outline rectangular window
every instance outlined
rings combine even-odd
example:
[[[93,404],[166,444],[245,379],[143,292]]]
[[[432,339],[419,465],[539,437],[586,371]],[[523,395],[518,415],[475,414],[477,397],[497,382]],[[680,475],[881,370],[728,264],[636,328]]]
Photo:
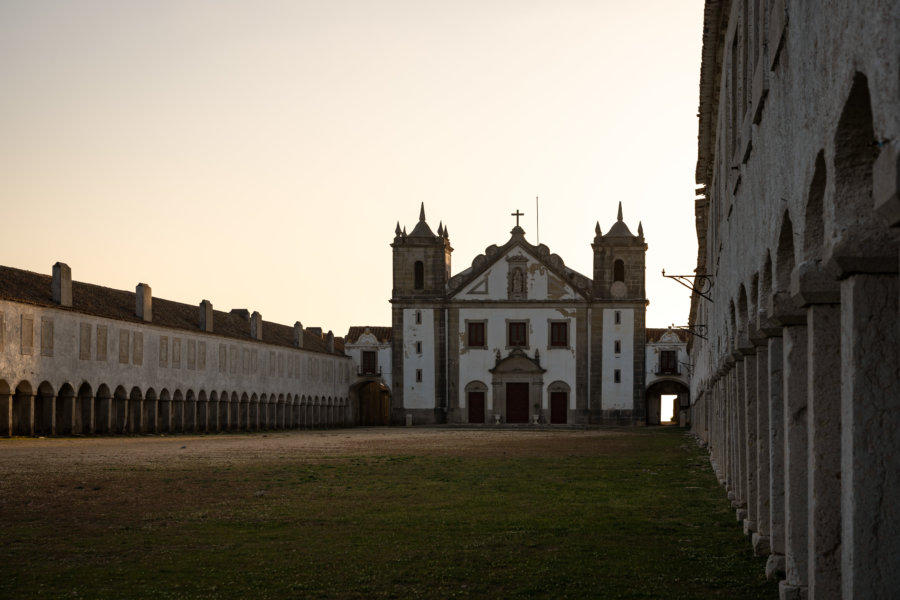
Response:
[[[619,311],[615,311],[614,314],[614,323],[617,324],[621,324],[621,312]]]
[[[119,335],[119,364],[128,364],[130,356],[129,354],[130,332],[127,330],[120,330]]]
[[[485,330],[485,321],[477,321],[475,322],[467,322],[467,343],[468,347],[475,347],[482,348],[486,347]]]
[[[660,352],[660,364],[659,362],[660,369],[659,374],[677,374],[677,352],[673,350],[664,350]]]
[[[107,326],[103,325],[97,325],[96,348],[96,353],[95,360],[100,361],[107,361],[108,333]]]
[[[418,354],[422,354],[422,343],[421,341],[417,341],[416,344],[416,353]]]
[[[422,369],[417,369],[416,372],[416,382],[422,382]]]
[[[92,334],[92,326],[88,323],[80,323],[80,333],[79,356],[80,360],[90,360],[91,356]]]
[[[507,347],[527,347],[527,321],[510,321],[507,323],[508,333],[508,338]]]
[[[52,357],[54,349],[54,326],[53,319],[48,317],[41,317],[41,355],[43,356]]]
[[[615,340],[614,343],[614,353],[616,354],[620,354],[621,352],[621,341],[619,340]]]
[[[362,370],[363,374],[375,374],[377,370],[377,355],[376,351],[362,351]]]
[[[30,315],[21,315],[21,355],[32,355],[34,346],[34,317]]]
[[[568,341],[568,321],[550,322],[550,347],[561,348],[567,348],[569,344]]]
[[[615,369],[614,372],[614,382],[617,383],[621,383],[621,373],[620,369]]]
[[[421,311],[416,311],[415,314],[415,323],[417,324],[421,324],[422,322],[422,315]]]

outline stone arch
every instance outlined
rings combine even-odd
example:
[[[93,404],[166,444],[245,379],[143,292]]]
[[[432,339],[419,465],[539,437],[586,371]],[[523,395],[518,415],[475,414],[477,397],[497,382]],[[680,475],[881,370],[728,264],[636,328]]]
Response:
[[[13,414],[11,427],[12,431],[12,435],[21,436],[32,436],[35,432],[34,414],[35,396],[32,384],[28,380],[23,380],[16,386],[12,401],[12,410]]]
[[[487,384],[479,380],[474,380],[467,383],[464,388],[466,412],[466,421],[471,424],[483,424],[487,423],[487,411],[489,404],[489,388]]]
[[[76,407],[75,411],[77,420],[75,433],[84,434],[91,434],[95,433],[95,410],[92,386],[86,381],[81,384],[78,390],[76,398]]]
[[[737,346],[738,337],[737,328],[737,313],[734,301],[733,299],[729,301],[729,314],[727,326],[728,326],[728,341],[726,351],[728,353],[734,352]]]
[[[689,392],[689,388],[683,382],[673,378],[665,378],[655,382],[647,388],[646,395],[648,408],[647,425],[661,425],[661,400],[663,395],[675,395],[679,398],[675,401],[680,405],[674,407],[673,414],[677,417],[680,411],[680,406],[688,405],[687,400]]]
[[[208,426],[208,431],[212,432],[216,432],[220,431],[219,406],[219,396],[217,391],[213,390],[209,395],[207,408]]]
[[[249,430],[256,430],[265,427],[265,414],[261,415],[260,413],[265,412],[264,407],[260,402],[260,398],[256,393],[252,393],[249,398]],[[263,409],[261,412],[261,405]]]
[[[748,331],[749,333],[749,322],[748,299],[746,289],[743,283],[739,286],[737,310],[737,321],[736,340],[738,349],[750,346]]]
[[[171,406],[172,406],[172,416],[171,431],[180,433],[184,432],[184,398],[183,394],[180,390],[176,390],[173,394]]]
[[[840,116],[834,139],[834,223],[831,235],[832,244],[830,260],[842,275],[857,272],[897,272],[897,232],[886,227],[883,219],[875,214],[873,203],[873,169],[876,157],[874,124],[867,78],[862,72],[855,72],[851,89]]]
[[[249,431],[253,427],[255,426],[255,422],[251,422],[251,410],[250,397],[245,391],[240,397],[239,423],[241,430]]]
[[[112,394],[108,385],[104,383],[98,387],[94,402],[94,432],[98,434],[108,434],[113,431],[112,420],[114,414],[112,405],[113,403]]]
[[[623,259],[615,259],[613,267],[613,282],[625,282],[625,265]]]
[[[414,289],[419,290],[424,289],[424,262],[420,260],[414,262]]]
[[[803,259],[807,261],[819,261],[822,257],[825,239],[824,201],[827,184],[827,170],[824,155],[824,150],[819,150],[814,165],[814,170],[805,208],[804,215]]]
[[[276,411],[276,428],[283,429],[287,428],[286,409],[286,402],[284,393],[277,396]]]
[[[792,221],[789,212],[785,211],[783,217],[777,244],[775,263],[775,279],[774,283],[776,292],[789,292],[791,275],[795,265],[795,259]]]
[[[156,433],[158,430],[158,417],[159,403],[155,388],[149,387],[144,395],[143,406],[142,431],[149,433]]]
[[[188,389],[185,395],[184,412],[184,432],[195,432],[197,429],[197,398],[195,393],[192,389]]]
[[[173,412],[172,401],[170,393],[165,387],[160,391],[158,413],[158,432],[163,433],[168,433],[172,431],[172,416]]]
[[[53,435],[54,431],[55,409],[55,393],[52,384],[45,380],[38,387],[34,402],[34,430],[36,434],[46,436]]]
[[[750,290],[748,296],[749,304],[748,308],[749,314],[749,321],[758,325],[757,318],[758,320],[759,284],[760,279],[759,272],[754,272],[751,278]]]
[[[3,413],[0,417],[0,436],[9,437],[13,435],[12,424],[12,395],[10,387],[6,380],[0,378],[0,413]]]
[[[247,395],[246,393],[242,399],[236,392],[231,392],[231,402],[229,402],[231,408],[230,429],[233,431],[238,431],[247,426],[247,416],[245,412],[247,409],[246,399]]]
[[[142,416],[143,418],[143,395],[140,389],[136,386],[131,389],[129,394],[128,405],[128,422],[127,433],[140,433],[143,429]]]
[[[556,380],[549,385],[547,390],[549,401],[549,419],[551,424],[563,425],[569,423],[569,412],[571,404],[571,388],[567,382],[560,380]]]
[[[119,434],[126,433],[128,424],[128,394],[123,385],[119,385],[115,389],[112,402],[113,406],[112,429],[114,433]]]
[[[56,395],[54,415],[55,425],[54,434],[61,435],[70,435],[77,432],[76,425],[78,419],[76,416],[76,397],[74,388],[70,383],[66,382],[60,388]]]
[[[771,297],[773,293],[773,263],[769,252],[767,250],[760,277],[760,283],[758,300],[759,312],[768,311],[769,303]]]
[[[197,408],[196,431],[204,433],[209,432],[209,399],[205,391],[206,390],[199,390],[197,397]]]

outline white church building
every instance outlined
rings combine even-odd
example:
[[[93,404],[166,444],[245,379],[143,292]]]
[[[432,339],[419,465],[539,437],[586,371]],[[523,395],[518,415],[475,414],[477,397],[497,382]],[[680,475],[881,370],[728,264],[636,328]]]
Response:
[[[392,328],[354,328],[345,340],[345,350],[357,364],[357,379],[350,392],[358,404],[357,424],[449,423],[488,424],[544,423],[557,425],[648,423],[646,353],[645,241],[640,223],[634,235],[623,220],[621,203],[617,219],[604,235],[598,222],[593,241],[593,278],[575,272],[544,245],[531,245],[517,222],[505,244],[489,246],[467,269],[452,275],[449,232],[441,225],[435,233],[427,223],[423,205],[418,222],[409,234],[398,223],[393,244]],[[391,344],[390,362],[384,361],[384,348]],[[659,413],[657,394],[653,415]]]

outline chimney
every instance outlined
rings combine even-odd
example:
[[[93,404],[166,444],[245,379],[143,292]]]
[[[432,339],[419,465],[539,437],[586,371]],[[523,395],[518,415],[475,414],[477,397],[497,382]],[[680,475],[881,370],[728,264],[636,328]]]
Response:
[[[203,300],[199,306],[199,327],[201,331],[212,333],[213,331],[213,310],[211,302],[207,300]]]
[[[64,263],[58,262],[53,265],[52,286],[52,293],[53,301],[61,306],[72,307],[72,289],[71,270],[69,266]]]
[[[328,352],[333,353],[335,348],[334,337],[333,333],[330,329],[327,334],[325,339],[326,345]]]
[[[143,283],[139,283],[136,288],[136,316],[147,322],[152,322],[152,294],[150,286]]]
[[[239,317],[245,320],[249,320],[250,314],[247,309],[231,309],[230,313]]]
[[[294,346],[299,348],[303,348],[304,336],[302,324],[298,320],[294,325]]]
[[[260,313],[256,311],[254,311],[251,316],[250,321],[250,333],[251,337],[257,340],[263,340],[262,329],[262,319]]]

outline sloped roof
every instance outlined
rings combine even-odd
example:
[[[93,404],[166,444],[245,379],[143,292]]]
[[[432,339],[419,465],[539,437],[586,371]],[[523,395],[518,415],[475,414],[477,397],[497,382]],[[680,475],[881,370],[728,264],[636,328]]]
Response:
[[[72,307],[61,307],[52,300],[52,276],[0,265],[0,299],[70,311],[127,322],[144,323],[135,313],[135,293],[77,281],[72,282]],[[153,297],[152,306],[152,325],[199,333],[199,306]],[[249,320],[239,314],[213,310],[213,335],[245,341],[258,341],[250,336]],[[263,320],[263,343],[295,348],[293,327]],[[324,338],[304,329],[303,349],[317,352],[328,353]],[[343,345],[335,341],[335,354],[343,354]]]
[[[390,343],[392,340],[392,328],[384,326],[351,326],[344,338],[346,344],[351,344],[356,343],[361,335],[368,329],[371,334],[381,343]]]

